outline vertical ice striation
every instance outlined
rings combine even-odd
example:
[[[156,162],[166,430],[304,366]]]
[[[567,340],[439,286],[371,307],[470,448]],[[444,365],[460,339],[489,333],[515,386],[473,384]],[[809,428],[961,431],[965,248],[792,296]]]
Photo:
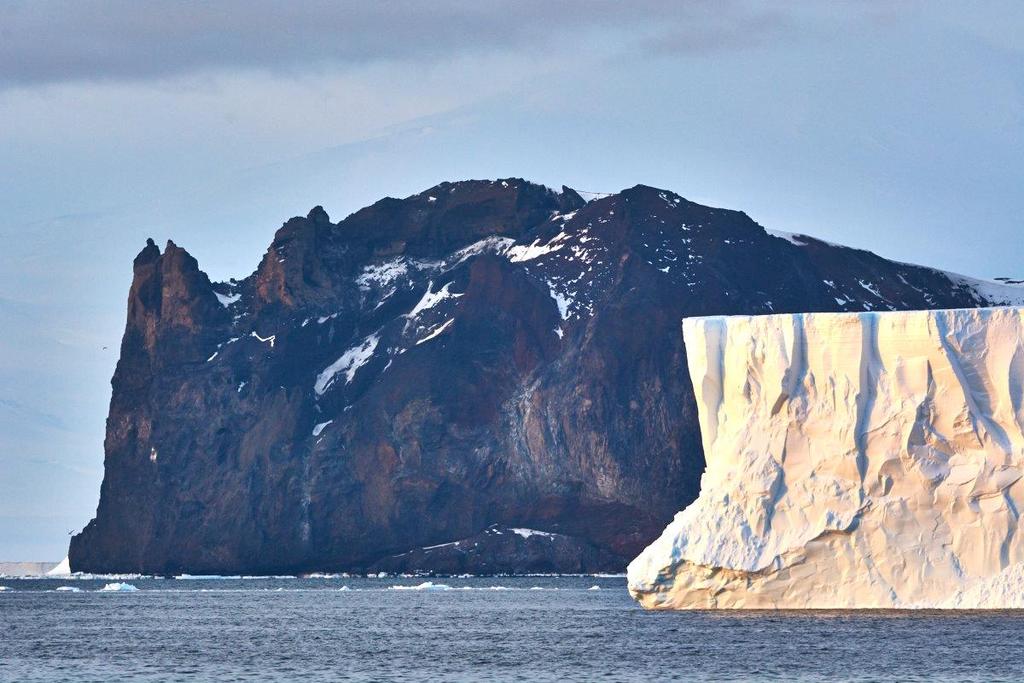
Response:
[[[1004,308],[872,313],[839,313],[689,318],[683,326],[707,463],[700,494],[628,568],[630,593],[647,608],[697,608],[1024,607],[1024,535],[1019,534],[1024,485],[1024,308]]]

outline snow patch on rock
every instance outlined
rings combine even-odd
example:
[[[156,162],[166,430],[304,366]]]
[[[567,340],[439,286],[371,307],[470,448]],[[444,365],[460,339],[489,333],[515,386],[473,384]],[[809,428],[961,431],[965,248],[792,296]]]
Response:
[[[237,293],[229,295],[222,294],[218,292],[214,291],[214,293],[220,303],[225,307],[229,307],[236,302],[241,298],[241,294]]]
[[[365,291],[374,286],[383,287],[389,285],[399,278],[408,274],[409,266],[404,257],[400,257],[377,264],[366,265],[362,272],[355,280],[359,288]]]
[[[546,242],[542,244],[539,239],[528,245],[521,245],[508,248],[507,253],[510,261],[514,263],[529,261],[559,250],[566,246],[566,240],[570,237],[565,231],[559,233]]]
[[[510,530],[515,534],[520,536],[525,539],[535,536],[547,538],[554,538],[556,534],[527,528],[511,528]]]
[[[434,281],[430,281],[422,298],[406,316],[411,321],[416,318],[419,314],[436,306],[447,299],[455,299],[464,295],[461,293],[454,293],[450,292],[451,282],[445,284],[436,292],[432,290]]]
[[[1014,306],[1024,306],[1024,285],[1014,282],[1003,282],[970,277],[949,272],[945,274],[958,286],[966,286],[975,292],[975,299],[981,304],[995,306],[1009,305]]]
[[[420,345],[437,337],[449,328],[454,321],[454,318],[446,321],[431,332],[425,337],[417,341],[415,345]]]
[[[359,344],[345,351],[337,360],[322,371],[318,376],[314,385],[316,395],[323,395],[334,382],[336,376],[340,373],[344,373],[347,384],[352,382],[358,369],[371,359],[380,339],[379,334],[375,333],[367,337]]]

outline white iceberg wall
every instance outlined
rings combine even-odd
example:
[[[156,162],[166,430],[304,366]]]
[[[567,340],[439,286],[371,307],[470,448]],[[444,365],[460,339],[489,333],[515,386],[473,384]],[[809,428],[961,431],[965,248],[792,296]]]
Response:
[[[51,569],[46,572],[46,576],[53,577],[60,577],[71,576],[70,561],[67,555],[63,560]]]
[[[697,608],[960,607],[1024,606],[1024,540],[1019,518],[1024,500],[1024,308],[997,308],[936,311],[716,317],[687,319],[683,326],[707,462],[700,494],[627,569],[630,592],[647,608]]]

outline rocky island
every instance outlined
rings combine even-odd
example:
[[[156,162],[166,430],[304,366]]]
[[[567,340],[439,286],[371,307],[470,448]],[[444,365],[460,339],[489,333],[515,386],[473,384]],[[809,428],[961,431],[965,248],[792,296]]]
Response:
[[[70,544],[72,571],[216,574],[280,574],[318,571],[557,572],[619,571],[697,496],[704,460],[680,320],[689,316],[972,307],[1014,302],[1021,289],[885,259],[804,236],[769,232],[742,212],[701,206],[668,191],[642,185],[587,201],[571,188],[556,190],[517,179],[444,183],[404,199],[386,198],[335,223],[320,206],[282,225],[254,273],[240,280],[212,283],[192,256],[178,245],[148,243],[137,256],[107,424],[104,479],[96,517]]]

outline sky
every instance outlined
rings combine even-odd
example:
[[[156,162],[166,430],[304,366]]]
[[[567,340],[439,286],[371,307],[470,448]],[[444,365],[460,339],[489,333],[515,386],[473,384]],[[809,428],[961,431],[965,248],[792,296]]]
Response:
[[[102,477],[104,424],[134,258],[149,236],[188,248],[214,280],[252,273],[280,223],[322,204],[334,221],[385,196],[405,197],[448,179],[515,177],[596,192],[612,192],[641,183],[668,189],[696,202],[744,210],[762,225],[874,250],[884,256],[984,277],[1024,277],[1024,2],[1001,1],[819,0],[630,0],[471,0],[277,3],[264,0],[193,2],[3,0],[0,4],[0,410],[0,560],[60,560],[69,538],[93,516]]]

